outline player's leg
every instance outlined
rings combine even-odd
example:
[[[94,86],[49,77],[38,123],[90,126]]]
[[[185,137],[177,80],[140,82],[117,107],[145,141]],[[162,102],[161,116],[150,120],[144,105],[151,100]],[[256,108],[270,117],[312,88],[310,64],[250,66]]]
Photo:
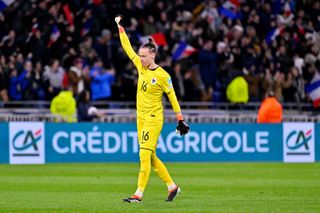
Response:
[[[151,158],[151,163],[154,170],[157,174],[163,181],[168,186],[169,191],[172,188],[169,188],[170,187],[175,184],[171,177],[166,167],[162,161],[157,157],[156,152],[153,152]]]
[[[181,191],[180,187],[175,184],[170,175],[170,174],[167,169],[163,162],[157,157],[156,152],[153,152],[151,158],[151,163],[154,169],[154,170],[167,186],[168,190],[168,196],[166,201],[173,201],[174,197]]]
[[[140,151],[140,168],[138,180],[138,188],[135,194],[136,195],[142,197],[147,184],[149,179],[151,168],[151,158],[152,150],[141,148]]]
[[[163,122],[156,122],[155,125],[154,129],[157,130],[156,133],[156,135],[153,135],[157,138],[156,143],[155,145],[154,143],[154,151],[151,156],[151,163],[154,170],[157,174],[163,181],[163,182],[167,184],[168,188],[170,186],[171,188],[174,184],[174,183],[166,167],[161,160],[157,157],[156,152],[156,150],[157,142],[161,132],[163,124]]]
[[[139,189],[139,182],[142,182],[139,180],[143,177],[141,176],[139,171],[138,182],[138,187],[134,195],[130,197],[126,198],[123,199],[123,201],[131,203],[140,202],[142,201],[143,192],[144,190]],[[137,130],[139,146],[141,146],[141,142],[140,138],[141,138],[140,136],[145,122],[144,122],[145,120],[137,118]],[[139,153],[140,159],[140,171],[141,171],[144,169],[141,167],[145,165],[142,165],[141,156],[141,149]]]
[[[140,132],[139,138],[140,148],[140,169],[138,183],[138,189],[136,195],[142,195],[148,182],[151,168],[151,157],[155,150],[158,138],[159,137],[163,122],[147,121],[145,121],[141,131]]]
[[[148,122],[144,120],[140,119],[137,120],[138,132],[138,139],[140,147],[140,168],[138,180],[138,187],[134,195],[129,198],[125,199],[124,200],[124,201],[129,202],[133,201],[137,202],[141,202],[143,195],[145,189],[149,179],[151,167],[151,157],[153,150],[154,152],[156,142],[159,135],[158,131],[155,128],[155,123],[153,122]]]

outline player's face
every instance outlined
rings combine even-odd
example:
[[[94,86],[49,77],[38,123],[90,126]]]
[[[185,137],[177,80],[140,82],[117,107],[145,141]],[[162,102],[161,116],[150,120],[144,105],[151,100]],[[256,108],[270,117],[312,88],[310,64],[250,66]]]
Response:
[[[155,53],[150,52],[148,48],[140,48],[139,53],[140,59],[143,66],[148,68],[151,64],[153,62],[154,62],[155,57]]]

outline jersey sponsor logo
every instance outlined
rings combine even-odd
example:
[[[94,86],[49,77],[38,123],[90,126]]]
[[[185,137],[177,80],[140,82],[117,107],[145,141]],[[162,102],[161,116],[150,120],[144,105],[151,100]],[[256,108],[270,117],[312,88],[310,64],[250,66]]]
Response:
[[[173,88],[172,81],[172,79],[170,77],[168,80],[168,88],[171,89]]]
[[[156,78],[152,78],[151,80],[151,84],[154,85],[156,84],[157,80]]]

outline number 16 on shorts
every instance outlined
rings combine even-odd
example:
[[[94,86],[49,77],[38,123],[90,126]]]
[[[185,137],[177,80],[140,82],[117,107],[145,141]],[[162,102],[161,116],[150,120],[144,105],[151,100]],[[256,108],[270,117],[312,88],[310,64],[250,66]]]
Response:
[[[149,131],[142,131],[142,135],[141,142],[144,143],[148,141],[149,139]]]

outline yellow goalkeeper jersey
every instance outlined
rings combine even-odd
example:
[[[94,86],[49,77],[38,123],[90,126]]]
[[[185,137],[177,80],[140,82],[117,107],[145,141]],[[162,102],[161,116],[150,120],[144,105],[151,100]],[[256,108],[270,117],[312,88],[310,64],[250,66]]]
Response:
[[[136,67],[138,71],[137,100],[137,117],[142,119],[163,120],[163,106],[162,101],[163,93],[166,93],[172,106],[175,113],[180,112],[181,110],[174,91],[170,75],[162,68],[159,66],[153,70],[147,68],[143,66],[138,55],[134,51],[126,34],[123,27],[119,27],[119,31],[121,44],[124,50],[130,59]]]

